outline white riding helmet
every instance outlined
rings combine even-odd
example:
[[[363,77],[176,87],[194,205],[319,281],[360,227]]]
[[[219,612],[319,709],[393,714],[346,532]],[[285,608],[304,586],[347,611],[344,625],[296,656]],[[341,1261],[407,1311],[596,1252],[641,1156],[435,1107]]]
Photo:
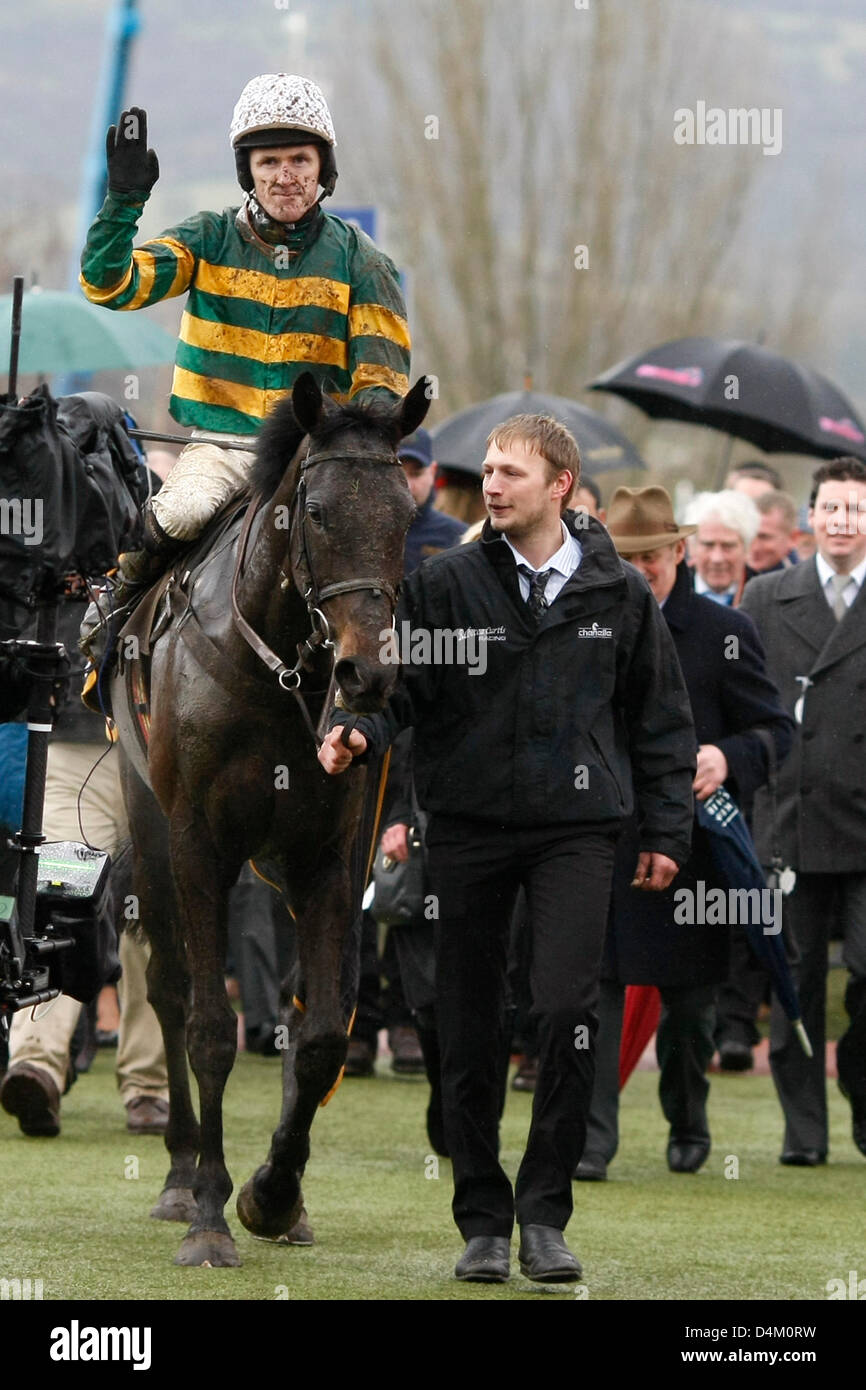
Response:
[[[277,73],[257,76],[246,84],[235,107],[230,128],[230,138],[235,154],[239,182],[246,191],[252,191],[253,183],[249,168],[248,150],[312,142],[319,147],[322,159],[319,181],[327,196],[333,192],[337,174],[333,151],[336,141],[332,119],[321,89],[307,77]]]

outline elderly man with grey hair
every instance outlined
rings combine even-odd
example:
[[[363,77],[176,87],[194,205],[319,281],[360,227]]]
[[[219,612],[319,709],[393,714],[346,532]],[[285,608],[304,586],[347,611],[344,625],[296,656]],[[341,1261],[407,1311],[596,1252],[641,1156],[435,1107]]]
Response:
[[[700,493],[688,504],[683,524],[698,527],[689,542],[690,558],[694,567],[694,588],[697,593],[722,604],[738,607],[744,586],[754,572],[747,566],[747,553],[759,529],[760,515],[754,501],[743,493],[731,488],[717,493]]]

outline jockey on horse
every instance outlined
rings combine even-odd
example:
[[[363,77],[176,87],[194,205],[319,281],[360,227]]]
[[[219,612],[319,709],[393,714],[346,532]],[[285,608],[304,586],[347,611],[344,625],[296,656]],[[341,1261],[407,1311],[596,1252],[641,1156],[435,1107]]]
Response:
[[[159,171],[156,153],[147,148],[146,112],[133,107],[107,136],[108,194],[84,245],[80,282],[89,301],[117,310],[140,309],[188,291],[189,297],[181,325],[169,410],[176,421],[208,433],[208,440],[187,444],[162,488],[146,507],[144,550],[123,555],[113,591],[99,601],[104,616],[139,597],[180,549],[192,543],[219,508],[245,485],[254,457],[249,447],[271,405],[289,392],[300,373],[310,370],[320,384],[362,404],[406,395],[410,345],[404,301],[393,262],[362,232],[322,210],[321,201],[333,192],[337,177],[333,122],[320,88],[307,78],[279,73],[257,76],[246,85],[235,108],[229,132],[244,202],[221,212],[200,212],[133,250],[134,232]],[[94,626],[103,621],[93,608]]]

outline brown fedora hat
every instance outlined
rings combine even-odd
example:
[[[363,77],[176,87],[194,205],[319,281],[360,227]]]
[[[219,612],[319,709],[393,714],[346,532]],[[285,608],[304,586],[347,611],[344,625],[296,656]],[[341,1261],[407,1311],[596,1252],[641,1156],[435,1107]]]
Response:
[[[695,533],[697,529],[695,525],[678,527],[674,518],[673,505],[670,496],[664,488],[656,485],[638,489],[618,487],[608,508],[606,525],[618,551],[624,555],[644,552],[665,546]]]

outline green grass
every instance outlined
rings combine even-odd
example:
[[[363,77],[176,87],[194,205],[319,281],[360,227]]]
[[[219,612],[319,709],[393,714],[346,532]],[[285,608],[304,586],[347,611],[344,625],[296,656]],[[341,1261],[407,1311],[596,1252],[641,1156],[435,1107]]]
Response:
[[[255,1240],[240,1227],[231,1199],[227,1212],[243,1264],[236,1270],[180,1269],[171,1263],[185,1228],[147,1218],[168,1166],[160,1138],[128,1136],[113,1076],[113,1054],[100,1053],[91,1073],[81,1078],[62,1104],[63,1134],[56,1140],[24,1139],[15,1121],[0,1112],[1,1230],[0,1277],[43,1278],[45,1299],[275,1299],[284,1288],[291,1299],[573,1299],[574,1289],[545,1290],[529,1284],[515,1269],[508,1286],[460,1285],[451,1274],[462,1244],[450,1216],[450,1166],[440,1160],[438,1179],[424,1177],[429,1148],[422,1123],[428,1088],[421,1079],[397,1079],[381,1064],[377,1079],[348,1080],[316,1120],[305,1194],[317,1241],[312,1249],[277,1248]],[[668,1174],[664,1159],[666,1135],[653,1073],[636,1073],[623,1097],[621,1149],[606,1184],[577,1184],[569,1241],[583,1260],[590,1299],[826,1299],[826,1281],[863,1266],[862,1215],[864,1160],[852,1145],[849,1109],[831,1083],[831,1161],[824,1169],[802,1170],[778,1166],[782,1122],[770,1077],[713,1076],[710,1106],[714,1150],[698,1176]],[[264,1157],[278,1109],[279,1063],[241,1054],[226,1090],[227,1161],[237,1190]],[[510,1092],[502,1135],[505,1167],[515,1174],[528,1121],[531,1097]],[[728,1155],[738,1159],[739,1178],[724,1177]]]

